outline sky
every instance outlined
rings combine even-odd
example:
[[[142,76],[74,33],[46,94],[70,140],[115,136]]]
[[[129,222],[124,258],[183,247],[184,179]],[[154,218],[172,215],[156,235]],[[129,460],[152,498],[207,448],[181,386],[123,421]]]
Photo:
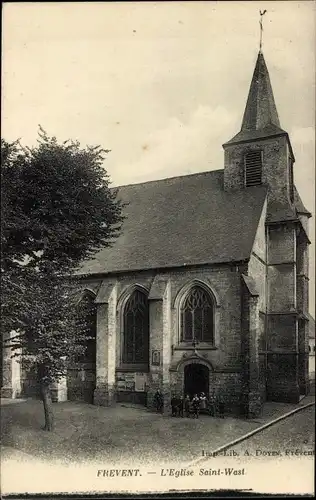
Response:
[[[82,146],[99,144],[110,151],[105,165],[114,186],[223,168],[223,143],[232,138],[239,130],[259,46],[259,9],[268,11],[264,16],[263,51],[269,72],[282,128],[289,133],[295,156],[294,179],[305,205],[315,215],[315,2],[275,1],[263,2],[122,2],[24,3],[7,3],[3,4],[2,113],[2,136],[10,141],[19,138],[23,144],[33,145],[36,141],[39,124],[51,135],[62,141],[68,139],[79,140]],[[310,309],[314,315],[315,293],[314,222],[311,220]]]

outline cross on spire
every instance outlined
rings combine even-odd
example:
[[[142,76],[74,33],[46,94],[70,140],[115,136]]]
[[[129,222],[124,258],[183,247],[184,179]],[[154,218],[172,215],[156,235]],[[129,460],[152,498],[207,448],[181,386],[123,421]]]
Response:
[[[259,52],[263,51],[262,50],[262,46],[263,30],[263,16],[266,14],[267,10],[262,11],[260,10],[259,9],[260,17],[259,23],[260,25],[260,39]]]

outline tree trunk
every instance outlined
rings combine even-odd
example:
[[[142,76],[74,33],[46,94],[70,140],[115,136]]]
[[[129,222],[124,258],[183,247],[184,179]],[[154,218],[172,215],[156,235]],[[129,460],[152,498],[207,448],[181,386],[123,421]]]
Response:
[[[45,425],[44,430],[51,431],[52,431],[54,427],[54,423],[53,412],[51,394],[49,385],[46,383],[41,383],[41,392],[44,409],[45,421]]]

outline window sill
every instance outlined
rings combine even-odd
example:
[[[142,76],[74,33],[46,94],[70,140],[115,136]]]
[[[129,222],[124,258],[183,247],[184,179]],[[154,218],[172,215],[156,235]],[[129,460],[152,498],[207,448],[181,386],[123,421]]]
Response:
[[[141,373],[147,372],[145,373],[149,372],[149,366],[146,364],[122,364],[116,368],[116,372],[143,372]]]
[[[195,351],[204,350],[216,350],[219,348],[211,344],[203,343],[201,342],[195,347],[191,345],[188,343],[179,344],[173,347],[174,352],[175,351],[180,350],[190,350],[192,351],[197,350]]]

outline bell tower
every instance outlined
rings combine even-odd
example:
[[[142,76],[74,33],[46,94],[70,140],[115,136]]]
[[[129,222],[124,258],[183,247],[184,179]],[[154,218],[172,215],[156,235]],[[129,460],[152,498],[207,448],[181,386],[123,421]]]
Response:
[[[269,201],[268,212],[273,212],[276,206],[281,207],[290,214],[293,212],[294,193],[293,176],[293,166],[295,159],[287,132],[281,128],[268,71],[262,51],[259,51],[250,87],[240,131],[230,140],[223,145],[225,153],[224,178],[224,190],[229,191],[239,189],[246,189],[253,186],[262,185],[266,186],[269,192]]]
[[[264,310],[259,312],[264,319],[263,342],[260,341],[260,369],[265,371],[266,397],[270,400],[289,402],[298,402],[301,397],[308,393],[308,246],[308,219],[311,214],[305,209],[294,185],[293,170],[295,159],[289,137],[286,131],[281,128],[268,71],[261,49],[258,54],[246,104],[240,131],[230,140],[223,145],[225,158],[224,169],[224,190],[230,192],[238,190],[253,190],[260,186],[266,187],[267,195],[267,207],[265,223],[265,257],[261,264],[265,266],[265,289]]]

